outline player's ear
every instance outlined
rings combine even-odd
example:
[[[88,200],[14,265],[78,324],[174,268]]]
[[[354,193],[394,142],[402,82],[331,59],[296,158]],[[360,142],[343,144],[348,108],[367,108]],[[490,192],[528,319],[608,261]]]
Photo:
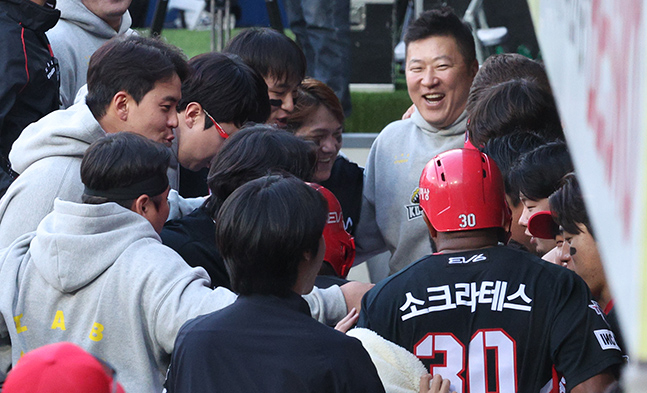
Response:
[[[151,198],[147,194],[143,194],[136,198],[133,202],[131,206],[131,210],[136,213],[142,216],[146,217],[146,214],[152,202]]]
[[[477,73],[479,68],[479,65],[478,60],[475,59],[469,67],[472,78],[473,76],[474,78]]]
[[[195,102],[190,102],[186,107],[184,111],[184,120],[189,128],[191,128],[195,125],[199,123],[204,126],[204,116],[202,107],[199,103]]]
[[[437,232],[436,230],[427,218],[426,213],[425,214],[423,210],[423,218],[426,224],[431,237],[434,238],[438,237],[437,236]]]
[[[113,97],[109,109],[115,112],[116,116],[122,121],[127,121],[129,110],[129,105],[133,100],[131,95],[125,91],[118,91]]]

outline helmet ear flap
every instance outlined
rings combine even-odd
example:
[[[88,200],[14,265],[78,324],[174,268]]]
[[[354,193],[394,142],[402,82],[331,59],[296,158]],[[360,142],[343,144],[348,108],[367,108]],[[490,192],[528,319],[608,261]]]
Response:
[[[341,245],[341,259],[344,261],[340,269],[339,273],[340,277],[345,278],[348,274],[353,264],[355,258],[356,252],[355,244],[354,242],[354,238],[350,236],[349,243]]]
[[[328,220],[323,232],[326,248],[324,260],[332,266],[336,274],[342,278],[346,277],[354,262],[355,256],[355,246],[354,239],[344,228],[344,219],[340,203],[331,191],[320,185],[313,183],[307,183],[316,190],[327,200],[329,208]]]
[[[437,237],[437,232],[429,220],[425,212],[423,210],[423,218],[426,224],[431,237],[433,238]]]

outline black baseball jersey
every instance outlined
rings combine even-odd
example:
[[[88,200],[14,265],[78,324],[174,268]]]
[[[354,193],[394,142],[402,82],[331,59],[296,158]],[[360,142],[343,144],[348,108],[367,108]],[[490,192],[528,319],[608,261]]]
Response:
[[[473,251],[429,256],[415,262],[403,270],[379,283],[364,296],[358,326],[368,328],[414,353],[433,374],[437,373],[452,381],[452,390],[459,392],[544,392],[559,391],[559,374],[564,376],[569,389],[611,367],[622,363],[622,357],[613,333],[603,318],[586,285],[576,274],[562,267],[548,263],[526,252],[503,247],[495,247]]]

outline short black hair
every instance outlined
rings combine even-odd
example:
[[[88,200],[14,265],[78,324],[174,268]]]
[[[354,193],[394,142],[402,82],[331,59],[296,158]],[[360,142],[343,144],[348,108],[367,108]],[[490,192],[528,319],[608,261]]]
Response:
[[[231,279],[232,290],[241,295],[263,294],[284,297],[290,294],[297,280],[299,267],[304,258],[304,254],[317,255],[320,240],[327,220],[328,208],[325,198],[318,192],[300,180],[288,174],[272,174],[246,183],[231,194],[224,203],[216,219],[216,243],[224,260]]]
[[[573,164],[565,142],[561,141],[554,141],[541,146],[522,155],[511,169],[508,176],[511,185],[527,198],[536,201],[547,198],[556,190],[558,189],[563,176],[574,170]]]
[[[138,134],[128,132],[110,133],[93,143],[85,152],[81,165],[81,179],[85,187],[97,191],[102,191],[126,188],[135,184],[152,179],[160,179],[159,183],[168,182],[167,171],[170,162],[171,152],[166,146],[148,139]],[[95,196],[90,196],[83,193],[82,202],[90,204],[99,204],[109,202],[115,202],[129,210],[134,199],[120,199]],[[148,195],[152,197],[157,195]]]
[[[543,136],[548,140],[564,140],[564,136],[559,115],[552,94],[540,86],[537,82],[527,79],[512,79],[487,87],[481,92],[479,101],[475,102],[468,113],[469,121],[467,126],[470,140],[475,146],[483,146],[489,139],[514,132],[519,129],[531,130]]]
[[[490,139],[480,150],[492,159],[500,170],[504,181],[506,194],[510,199],[514,206],[518,206],[520,202],[519,195],[519,190],[512,186],[508,178],[508,174],[511,168],[520,157],[521,155],[547,143],[544,138],[530,131],[519,131],[514,133]]]
[[[278,81],[287,81],[296,84],[300,83],[305,77],[307,65],[304,53],[294,41],[283,34],[271,28],[252,27],[243,31],[233,38],[225,47],[224,52],[238,55],[250,66],[257,71],[265,78],[271,77]]]
[[[590,234],[594,237],[592,226],[587,212],[583,196],[576,175],[571,172],[563,177],[560,188],[549,197],[549,201],[551,212],[556,222],[566,231],[572,234],[578,234],[582,232],[577,224],[584,224]]]
[[[434,36],[449,36],[455,39],[466,64],[472,64],[476,59],[476,54],[474,38],[470,26],[466,23],[460,20],[450,7],[444,7],[426,11],[420,14],[420,16],[410,24],[405,34],[404,41],[407,48],[411,42],[422,40]]]
[[[164,42],[160,39],[143,37],[138,35],[132,35],[126,36],[120,35],[106,42],[94,52],[89,61],[87,77],[88,94],[86,98],[86,103],[96,119],[102,119],[112,99],[117,92],[124,91],[131,95],[137,103],[159,82],[169,81],[176,74],[182,81],[191,73],[184,54],[180,49]]]
[[[269,125],[255,125],[242,129],[227,139],[210,168],[207,181],[211,194],[206,204],[207,209],[212,217],[216,215],[225,199],[237,188],[248,181],[261,177],[273,170],[281,170],[289,173],[305,181],[310,181],[316,165],[316,145],[295,136],[288,132]]]
[[[239,128],[248,121],[263,123],[267,120],[270,114],[270,107],[267,86],[262,76],[243,61],[237,55],[214,52],[209,52],[194,57],[188,62],[192,69],[192,75],[182,83],[182,97],[178,104],[178,111],[183,111],[190,102],[198,102],[218,122],[233,123]],[[211,127],[211,120],[206,121],[205,128]]]

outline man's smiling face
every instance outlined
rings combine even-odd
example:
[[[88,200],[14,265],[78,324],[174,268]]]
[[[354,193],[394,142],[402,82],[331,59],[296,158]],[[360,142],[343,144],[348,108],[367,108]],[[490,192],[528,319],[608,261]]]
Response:
[[[467,65],[455,39],[451,36],[433,36],[410,42],[407,48],[406,69],[406,78],[409,96],[416,107],[426,121],[436,128],[442,129],[454,123],[464,110],[472,81],[478,69],[477,61]]]

